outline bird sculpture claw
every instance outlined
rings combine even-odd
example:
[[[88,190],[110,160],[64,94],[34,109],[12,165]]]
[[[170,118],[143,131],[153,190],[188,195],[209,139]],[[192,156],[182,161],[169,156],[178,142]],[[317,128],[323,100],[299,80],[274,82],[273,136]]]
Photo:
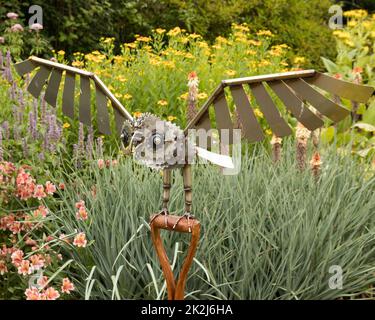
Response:
[[[190,213],[192,212],[186,212],[181,216],[180,216],[173,226],[173,229],[175,229],[179,222],[184,218],[188,219],[187,220],[189,233],[191,233],[191,226],[190,221],[191,219],[195,219],[195,217]]]
[[[159,216],[162,215],[165,217],[165,226],[168,227],[168,218],[169,212],[167,208],[163,208],[161,211],[153,216],[149,223],[150,226],[154,220]]]

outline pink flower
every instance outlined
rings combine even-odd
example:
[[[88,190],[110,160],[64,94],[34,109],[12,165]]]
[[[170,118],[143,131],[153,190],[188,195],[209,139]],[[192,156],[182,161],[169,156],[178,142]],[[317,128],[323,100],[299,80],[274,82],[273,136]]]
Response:
[[[31,274],[33,271],[32,267],[30,265],[30,261],[26,260],[22,260],[18,268],[18,273],[24,275],[24,276],[27,275]]]
[[[23,261],[23,256],[24,254],[22,250],[18,250],[14,251],[11,255],[12,263],[17,267],[19,267],[20,266],[22,261]]]
[[[42,300],[42,296],[41,295],[36,287],[32,287],[25,290],[26,300]]]
[[[49,181],[47,181],[46,184],[46,186],[45,186],[47,194],[52,195],[53,195],[54,192],[56,192],[56,186],[52,183]]]
[[[192,80],[197,78],[197,73],[194,71],[193,71],[189,73],[188,76],[188,80]]]
[[[9,19],[13,19],[13,20],[18,18],[18,14],[17,14],[13,12],[9,12],[8,14],[7,12],[7,18]]]
[[[30,259],[31,265],[33,270],[38,270],[44,267],[44,263],[45,261],[42,255],[39,255],[38,254],[30,256],[29,261]]]
[[[81,232],[76,235],[74,239],[73,244],[74,245],[78,247],[86,247],[87,242],[85,233]]]
[[[25,29],[21,26],[23,25],[17,24],[15,24],[10,28],[11,32],[21,32]]]
[[[46,289],[44,293],[44,296],[46,300],[55,300],[59,298],[60,296],[59,292],[55,289],[52,287],[50,287]]]
[[[14,234],[17,234],[21,232],[22,230],[22,224],[20,222],[16,221],[12,223],[13,224],[8,225],[9,230]]]
[[[82,220],[84,221],[88,219],[88,214],[85,207],[81,206],[83,207],[80,207],[78,211],[76,213],[76,217],[78,220]]]
[[[82,207],[85,207],[85,201],[83,200],[81,200],[79,201],[75,204],[75,206],[78,210],[79,209]]]
[[[34,210],[33,213],[34,218],[39,218],[41,217],[46,218],[47,215],[49,211],[48,210],[45,206],[41,205],[37,208],[39,209]]]
[[[44,186],[42,185],[37,185],[35,190],[34,193],[33,197],[38,199],[39,200],[40,200],[45,197],[47,196],[45,192],[44,191]]]
[[[59,189],[61,190],[65,190],[65,184],[63,183],[59,183]]]
[[[103,169],[105,166],[105,161],[102,159],[98,159],[97,163],[99,168],[99,169]]]
[[[0,274],[3,275],[8,272],[7,266],[4,260],[0,260]]]
[[[38,23],[36,23],[32,24],[30,27],[29,26],[30,30],[38,31],[43,29],[43,26],[42,25]]]
[[[0,44],[4,44],[5,42],[5,38],[4,37],[0,37]]]
[[[26,245],[31,246],[36,246],[37,244],[38,243],[34,240],[30,238],[27,238],[25,242]]]
[[[74,285],[68,278],[64,278],[62,283],[61,290],[64,293],[70,294],[70,291],[73,291],[75,289]]]
[[[47,276],[43,276],[41,277],[37,280],[37,284],[41,287],[43,287],[41,288],[45,287],[48,281],[48,277]]]

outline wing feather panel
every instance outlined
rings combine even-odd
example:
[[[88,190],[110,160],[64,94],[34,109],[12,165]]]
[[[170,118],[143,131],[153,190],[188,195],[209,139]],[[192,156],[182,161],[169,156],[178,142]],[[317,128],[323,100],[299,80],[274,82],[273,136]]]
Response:
[[[292,134],[292,130],[282,117],[277,108],[275,104],[267,92],[265,88],[263,83],[251,83],[249,85],[254,96],[270,127],[275,135],[279,137],[283,137]]]
[[[78,113],[79,121],[91,127],[92,120],[91,107],[91,82],[95,82],[96,94],[97,120],[98,128],[101,133],[111,134],[109,112],[107,106],[107,102],[109,99],[112,103],[117,130],[120,132],[125,119],[132,121],[133,117],[131,115],[97,76],[92,73],[83,70],[47,60],[34,57],[30,57],[29,59],[16,64],[15,68],[18,73],[23,76],[37,68],[39,68],[30,83],[27,89],[37,99],[45,87],[45,98],[46,102],[56,108],[56,104],[61,81],[64,82],[62,98],[62,108],[63,114],[73,119],[75,115],[74,109],[75,101],[75,97],[76,75],[80,76],[79,112]]]

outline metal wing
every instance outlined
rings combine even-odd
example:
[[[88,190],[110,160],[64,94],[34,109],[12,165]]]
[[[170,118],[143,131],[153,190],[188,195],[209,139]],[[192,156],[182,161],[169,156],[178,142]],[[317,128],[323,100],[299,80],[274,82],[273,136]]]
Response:
[[[95,74],[83,70],[47,60],[35,57],[30,58],[14,65],[19,75],[22,76],[38,68],[37,72],[31,81],[27,89],[35,98],[38,98],[42,90],[46,85],[45,95],[45,99],[51,106],[56,107],[57,96],[62,80],[64,80],[62,100],[62,111],[67,116],[74,119],[74,107],[75,93],[76,77],[80,78],[79,103],[79,112],[78,117],[80,122],[90,126],[92,121],[91,108],[91,81],[95,86],[95,91],[97,114],[97,123],[99,132],[106,134],[111,134],[109,115],[107,104],[108,98],[111,102],[114,110],[114,116],[118,132],[120,133],[124,119],[133,120],[131,115]]]
[[[343,98],[358,102],[366,103],[375,91],[373,87],[355,84],[337,79],[313,70],[300,71],[233,79],[223,80],[201,108],[196,116],[188,124],[185,130],[186,135],[189,129],[198,129],[202,128],[207,130],[211,128],[209,109],[213,104],[217,128],[233,130],[233,125],[225,93],[224,88],[229,87],[238,114],[240,118],[244,137],[253,142],[262,140],[264,136],[263,131],[254,113],[247,95],[244,89],[245,85],[249,86],[250,90],[274,134],[280,137],[290,135],[292,130],[279,112],[274,101],[269,93],[269,89],[276,95],[287,109],[307,128],[311,131],[323,126],[323,115],[335,122],[339,122],[351,113],[350,111],[329,99],[314,87]],[[307,106],[306,101],[314,108],[315,113]]]

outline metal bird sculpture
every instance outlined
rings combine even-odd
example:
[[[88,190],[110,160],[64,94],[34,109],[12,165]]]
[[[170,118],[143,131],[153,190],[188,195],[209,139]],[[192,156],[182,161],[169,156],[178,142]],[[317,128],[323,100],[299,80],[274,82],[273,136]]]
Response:
[[[73,120],[76,116],[83,124],[90,126],[93,120],[91,109],[91,83],[95,85],[96,107],[96,124],[100,133],[111,134],[110,117],[106,102],[111,101],[117,130],[123,144],[133,152],[135,160],[151,168],[163,170],[163,197],[162,210],[151,218],[150,225],[155,219],[164,221],[166,228],[184,232],[193,232],[199,227],[192,213],[192,191],[191,164],[195,154],[208,159],[221,166],[232,168],[233,164],[228,156],[211,154],[188,139],[188,129],[201,129],[208,130],[212,128],[209,110],[213,105],[217,129],[221,132],[222,128],[232,132],[234,128],[224,88],[228,86],[240,118],[243,137],[254,143],[264,139],[263,131],[254,113],[244,87],[248,86],[274,134],[280,138],[292,134],[292,130],[280,113],[270,92],[277,96],[288,111],[308,129],[312,131],[323,126],[324,116],[336,123],[344,119],[351,112],[328,98],[322,91],[360,103],[366,103],[374,92],[374,88],[337,79],[313,70],[308,70],[224,80],[217,87],[184,130],[173,124],[163,120],[152,114],[147,113],[138,118],[134,118],[94,73],[35,57],[30,58],[15,65],[17,72],[22,76],[38,68],[27,89],[36,99],[45,87],[45,99],[51,106],[56,107],[58,94],[63,77],[65,77],[62,94],[62,112]],[[185,207],[183,216],[170,218],[168,208],[171,184],[171,170],[182,167],[184,187]],[[183,288],[185,284],[187,270],[196,249],[192,246],[182,269],[185,273],[175,285],[171,269],[162,264],[167,260],[165,251],[159,249],[158,254],[168,286],[168,295],[170,299],[183,298]],[[79,115],[74,115],[75,86],[77,77],[79,77]],[[154,229],[153,238],[155,246],[160,243],[159,234]],[[158,157],[159,150],[163,150],[163,157]],[[178,226],[182,222],[186,227]],[[195,236],[195,246],[197,241]]]

